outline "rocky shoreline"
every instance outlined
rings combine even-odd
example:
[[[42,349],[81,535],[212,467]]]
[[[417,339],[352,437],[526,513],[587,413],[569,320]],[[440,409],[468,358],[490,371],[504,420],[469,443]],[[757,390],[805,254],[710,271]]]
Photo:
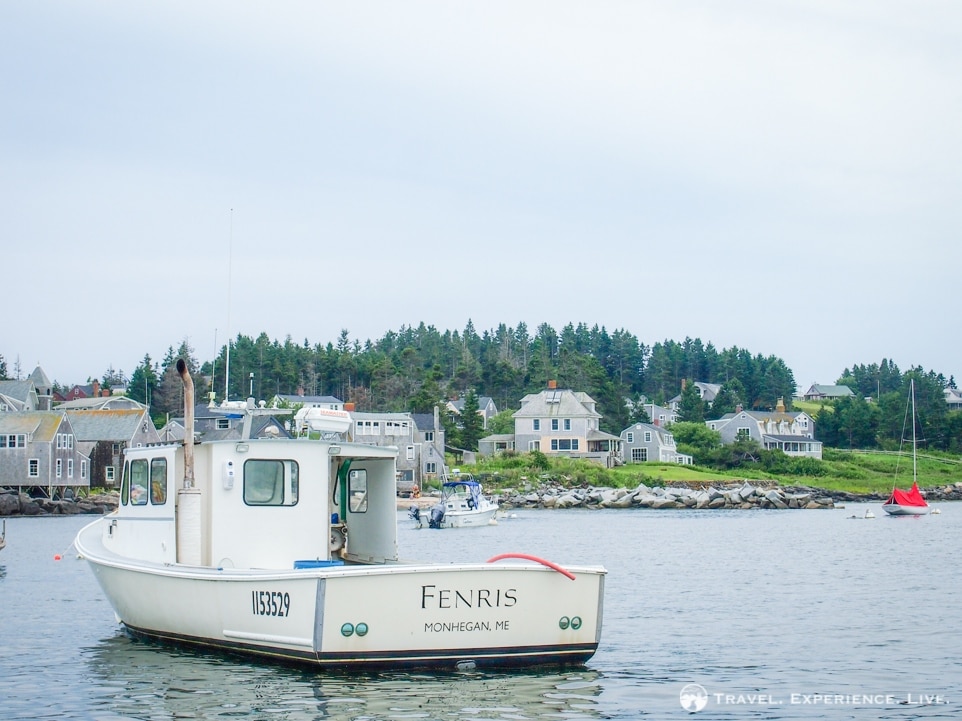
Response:
[[[116,509],[120,498],[117,493],[100,493],[81,498],[52,499],[44,498],[33,498],[27,494],[13,491],[0,492],[0,517],[21,516],[76,515],[84,514],[102,515]]]
[[[537,489],[521,491],[509,490],[499,493],[498,500],[502,508],[611,508],[694,509],[829,509],[838,507],[838,502],[885,502],[887,494],[860,494],[801,486],[783,486],[746,481],[726,484],[695,484],[681,483],[666,487],[652,487],[642,484],[633,489],[588,487],[569,489],[557,484],[545,484]],[[930,503],[962,500],[962,482],[949,485],[926,489],[922,492]]]
[[[640,485],[632,489],[595,487],[589,486],[570,488],[556,482],[547,482],[536,488],[502,490],[493,494],[502,509],[527,508],[557,509],[576,508],[727,509],[832,509],[846,502],[884,502],[888,494],[860,494],[802,486],[781,486],[745,480],[728,484],[680,483],[665,487]],[[3,490],[0,494],[0,517],[92,514],[103,515],[116,509],[119,499],[117,492],[103,492],[80,498],[57,499],[33,498],[26,494]],[[954,484],[923,489],[923,494],[930,503],[962,500],[962,481]],[[397,507],[404,510],[412,505],[428,507],[437,502],[437,497],[426,495],[416,499],[398,499]]]

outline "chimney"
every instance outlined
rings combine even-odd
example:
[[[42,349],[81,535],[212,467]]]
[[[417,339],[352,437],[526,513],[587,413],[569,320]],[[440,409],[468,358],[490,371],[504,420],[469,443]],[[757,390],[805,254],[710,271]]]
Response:
[[[738,414],[742,412],[743,411],[743,407],[741,404],[737,404],[735,408],[735,413]]]
[[[345,402],[343,408],[345,411],[350,412],[354,412],[355,408],[355,403],[353,402]]]
[[[552,379],[548,381],[548,389],[551,390],[555,390],[557,387],[557,381]]]
[[[684,392],[686,388],[687,382],[687,380],[683,378],[681,381],[681,391]]]
[[[776,408],[776,412],[784,413],[786,409],[783,397],[779,397],[777,401]]]
[[[100,393],[100,385],[97,379],[93,380],[91,385],[92,387],[92,397],[99,397]]]

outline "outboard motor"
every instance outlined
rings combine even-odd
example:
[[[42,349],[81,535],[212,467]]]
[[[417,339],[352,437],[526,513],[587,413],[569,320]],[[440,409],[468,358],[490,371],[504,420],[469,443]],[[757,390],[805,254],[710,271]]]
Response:
[[[411,505],[409,508],[408,515],[411,519],[415,521],[420,525],[421,519],[420,511],[417,505]]]
[[[440,529],[444,516],[444,509],[440,504],[432,507],[430,512],[429,527]]]

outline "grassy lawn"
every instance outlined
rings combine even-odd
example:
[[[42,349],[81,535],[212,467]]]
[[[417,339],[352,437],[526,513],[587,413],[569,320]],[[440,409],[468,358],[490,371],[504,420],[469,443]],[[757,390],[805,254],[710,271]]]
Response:
[[[889,453],[851,453],[826,448],[823,460],[819,465],[820,476],[784,476],[767,473],[760,467],[747,466],[730,472],[718,471],[701,467],[652,462],[632,464],[608,470],[588,461],[552,460],[547,471],[526,466],[526,454],[511,458],[487,459],[475,466],[460,465],[462,472],[483,475],[486,486],[503,487],[536,482],[544,478],[550,478],[571,486],[587,484],[602,487],[633,487],[641,483],[651,486],[665,486],[674,483],[728,483],[742,480],[775,482],[781,485],[814,487],[862,494],[869,493],[888,494],[897,480],[899,487],[908,488],[912,481],[912,456]],[[962,481],[962,461],[954,457],[923,456],[918,459],[919,485],[924,488],[949,485]]]

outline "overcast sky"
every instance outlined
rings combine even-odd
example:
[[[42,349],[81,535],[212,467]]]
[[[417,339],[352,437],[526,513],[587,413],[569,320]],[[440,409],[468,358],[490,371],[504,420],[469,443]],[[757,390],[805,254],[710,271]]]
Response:
[[[646,344],[691,338],[783,358],[804,391],[812,382],[833,383],[844,368],[883,360],[962,377],[959,283],[962,206],[962,2],[820,0],[573,2],[72,2],[8,0],[0,4],[0,280],[3,296],[0,355],[28,375],[39,362],[50,378],[68,386],[115,369],[130,374],[148,352],[157,361],[186,337],[203,363],[236,334],[327,344],[344,330],[362,342],[422,321],[442,331],[526,325],[580,323],[630,331]]]

